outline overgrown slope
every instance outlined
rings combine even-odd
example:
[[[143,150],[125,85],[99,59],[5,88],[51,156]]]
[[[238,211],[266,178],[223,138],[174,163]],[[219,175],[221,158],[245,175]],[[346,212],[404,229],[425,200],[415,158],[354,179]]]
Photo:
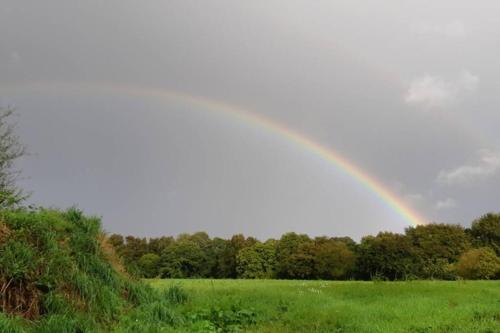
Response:
[[[104,331],[129,332],[151,332],[168,331],[170,327],[182,322],[182,317],[176,314],[175,309],[169,301],[147,286],[129,276],[121,269],[120,260],[115,257],[112,248],[107,245],[98,218],[86,217],[78,210],[72,209],[63,212],[43,209],[33,210],[22,209],[13,211],[2,211],[0,215],[0,332],[100,332]]]

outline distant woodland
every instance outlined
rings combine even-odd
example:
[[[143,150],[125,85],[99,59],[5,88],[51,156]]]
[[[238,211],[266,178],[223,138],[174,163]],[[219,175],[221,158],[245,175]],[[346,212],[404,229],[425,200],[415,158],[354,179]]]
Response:
[[[407,228],[404,234],[381,232],[375,236],[366,236],[358,243],[348,237],[329,237],[325,236],[312,238],[304,234],[290,233],[283,234],[280,239],[259,240],[239,234],[227,239],[209,237],[207,233],[181,234],[175,238],[168,236],[147,239],[115,234],[109,236],[109,241],[122,257],[128,270],[138,276],[149,278],[230,278],[263,279],[392,280],[430,279],[500,279],[500,214],[489,213],[472,222],[470,228],[447,224],[430,224]]]

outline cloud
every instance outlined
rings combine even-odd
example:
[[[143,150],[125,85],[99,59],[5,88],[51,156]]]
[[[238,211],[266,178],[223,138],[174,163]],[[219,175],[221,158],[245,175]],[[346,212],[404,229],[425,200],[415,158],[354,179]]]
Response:
[[[448,199],[438,201],[435,206],[436,209],[438,210],[449,209],[453,208],[457,206],[457,204],[455,200],[451,198],[446,198]]]
[[[455,20],[450,22],[442,24],[437,24],[423,21],[414,24],[410,27],[412,32],[419,35],[438,35],[450,38],[459,38],[464,37],[466,33],[464,23],[459,20]]]
[[[453,80],[446,80],[441,77],[428,74],[426,74],[411,81],[411,82],[404,98],[405,102],[410,105],[420,105],[426,110],[446,107],[456,103],[459,98],[465,93],[470,93],[475,91],[479,83],[479,77],[465,70],[460,73],[457,79]]]
[[[470,184],[471,182],[485,179],[494,175],[500,171],[500,154],[487,150],[479,150],[479,159],[476,163],[463,165],[450,170],[442,171],[438,174],[437,181],[442,184],[453,185],[459,185]]]
[[[433,76],[427,74],[422,77],[414,79],[411,83],[409,89],[406,94],[405,99],[406,103],[411,104],[422,104],[429,108],[440,107],[450,104],[453,98],[453,93],[449,83],[445,82],[442,78]]]

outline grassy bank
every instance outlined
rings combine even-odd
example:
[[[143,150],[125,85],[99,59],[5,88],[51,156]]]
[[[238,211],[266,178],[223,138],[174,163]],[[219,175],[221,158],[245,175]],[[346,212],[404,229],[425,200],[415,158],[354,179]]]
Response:
[[[214,331],[227,332],[240,330],[247,332],[500,332],[500,283],[496,281],[452,282],[434,281],[392,282],[353,282],[307,281],[251,280],[149,280],[150,285],[158,289],[165,289],[175,285],[181,285],[190,298],[179,310],[188,316],[195,317],[200,331]]]
[[[133,278],[126,273],[109,245],[100,227],[100,219],[93,217],[87,217],[75,209],[63,211],[41,209],[37,210],[0,211],[0,333],[32,333],[149,332],[167,332],[171,327],[185,323],[181,315],[177,315],[175,308],[176,299],[166,292],[157,292],[142,282]]]

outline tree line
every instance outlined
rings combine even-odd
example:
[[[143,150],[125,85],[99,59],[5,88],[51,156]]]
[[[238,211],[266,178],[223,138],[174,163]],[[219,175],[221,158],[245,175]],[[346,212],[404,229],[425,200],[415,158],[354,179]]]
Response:
[[[238,234],[228,239],[212,238],[205,232],[182,234],[176,237],[142,238],[113,234],[109,236],[109,242],[122,257],[128,270],[141,277],[183,278],[311,279],[345,280],[349,279],[370,280],[447,279],[500,279],[500,214],[489,213],[474,221],[469,228],[448,224],[430,224],[407,228],[404,233],[381,232],[374,236],[363,237],[359,243],[348,237],[312,237],[292,232],[284,234],[278,239],[269,239],[264,242]]]

